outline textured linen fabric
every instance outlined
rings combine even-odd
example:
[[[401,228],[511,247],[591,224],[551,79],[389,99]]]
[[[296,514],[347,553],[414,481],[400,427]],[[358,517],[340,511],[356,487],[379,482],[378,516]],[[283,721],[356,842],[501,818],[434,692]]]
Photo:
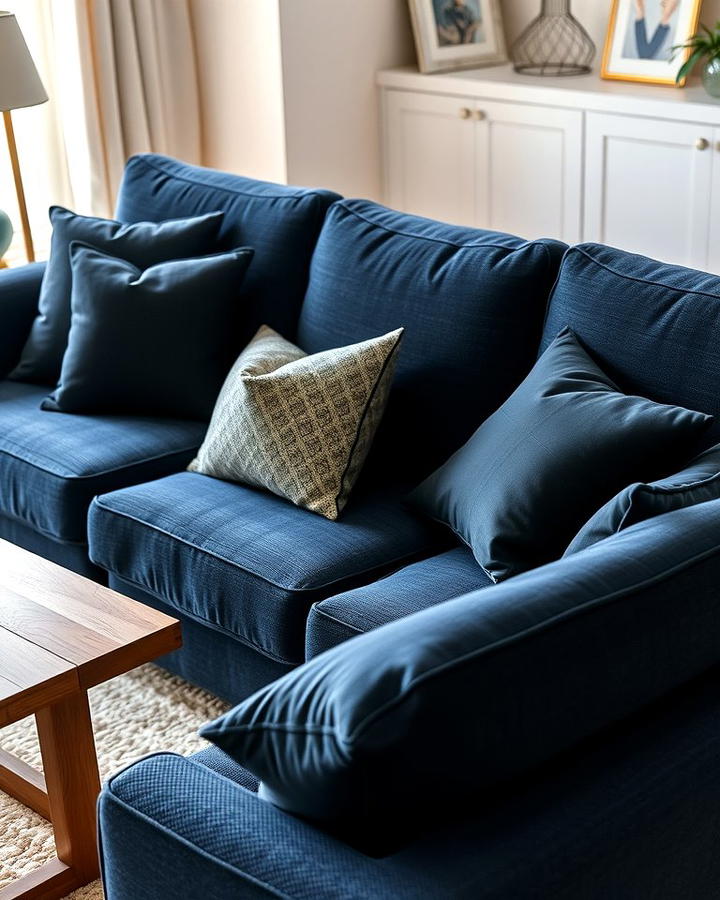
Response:
[[[247,774],[218,772],[203,751],[188,760],[166,754],[142,760],[110,779],[100,798],[99,823],[102,862],[107,900],[165,900],[169,896],[201,895],[209,900],[240,896],[283,896],[306,900],[376,900],[380,897],[453,898],[460,900],[546,900],[634,900],[640,898],[715,900],[720,882],[720,856],[716,851],[720,817],[720,733],[718,729],[720,674],[716,671],[585,746],[542,769],[530,782],[523,781],[489,798],[466,819],[458,815],[380,859],[371,858],[265,802],[241,785]],[[429,801],[443,786],[427,777],[417,792]]]
[[[579,551],[636,523],[672,510],[720,498],[720,445],[716,445],[701,454],[686,466],[682,471],[652,483],[635,483],[623,489],[591,517],[580,530],[565,551],[565,556]]]
[[[249,247],[208,256],[160,263],[141,271],[132,264],[101,252],[88,245],[72,242],[70,250],[73,277],[71,326],[58,387],[41,403],[44,410],[74,413],[120,413],[208,420],[234,354],[242,316],[242,280],[253,255]]]
[[[0,319],[2,326],[0,333],[0,379],[4,378],[14,368],[18,361],[37,311],[40,287],[46,264],[41,262],[0,270]]]
[[[710,501],[647,520],[579,553],[500,584],[442,603],[342,643],[255,694],[200,732],[261,780],[260,795],[293,814],[371,835],[386,831],[396,839],[419,825],[483,811],[483,797],[612,723],[622,719],[720,662],[720,610],[717,603],[717,580],[720,573],[720,501]]]
[[[208,433],[196,459],[188,467],[190,471],[266,489],[299,505],[335,521],[344,508],[368,453],[386,405],[403,330],[361,343],[309,356],[268,327],[263,325],[232,367],[216,403]]]
[[[210,622],[186,614],[176,607],[170,605],[154,593],[116,575],[104,573],[110,588],[180,620],[183,641],[182,649],[157,658],[154,662],[173,673],[232,704],[238,703],[262,687],[287,673],[294,666],[259,653],[247,644],[240,642],[234,634]]]
[[[547,348],[562,327],[570,326],[607,375],[625,392],[637,394],[659,402],[683,406],[716,416],[716,421],[704,437],[698,451],[720,440],[720,392],[717,387],[720,368],[720,276],[667,264],[598,244],[586,243],[571,248],[566,255],[550,300],[540,351]]]
[[[327,208],[340,197],[331,191],[279,185],[190,165],[158,154],[140,154],[128,160],[119,193],[116,216],[122,222],[154,221],[181,216],[194,216],[218,210],[225,213],[219,236],[222,248],[229,249],[244,245],[254,247],[255,257],[243,286],[247,333],[246,342],[262,324],[266,323],[290,340],[295,340],[298,313],[306,289],[310,261]]]
[[[398,496],[385,491],[370,495],[355,494],[337,523],[294,506],[266,491],[186,472],[95,498],[89,520],[90,557],[96,564],[142,588],[200,622],[223,631],[272,659],[296,664],[303,661],[306,617],[313,602],[383,575],[392,568],[433,552],[441,538],[437,526],[410,511]]]
[[[569,329],[563,329],[516,391],[505,402],[448,461],[413,492],[411,499],[422,511],[447,524],[471,547],[476,559],[495,582],[560,557],[578,528],[597,508],[628,482],[658,477],[685,457],[712,420],[709,415],[622,394],[582,347]]]
[[[85,546],[88,507],[94,495],[182,470],[194,455],[203,438],[206,426],[198,422],[113,416],[50,415],[39,408],[46,389],[38,386],[6,381],[0,383],[0,515],[28,526],[40,534],[57,541]]]
[[[57,539],[40,532],[20,520],[0,514],[0,539],[6,540],[95,581],[107,583],[107,573],[92,564],[88,557],[87,541],[70,541]]]
[[[314,605],[308,618],[306,638],[306,660],[311,658],[345,640],[426,608],[492,584],[467,547],[459,546],[445,552],[414,563],[370,584],[328,598]]]
[[[526,242],[509,235],[449,225],[393,211],[368,201],[354,200],[335,204],[329,212],[312,259],[310,279],[299,322],[297,343],[309,354],[367,339],[403,326],[403,345],[386,415],[371,455],[379,476],[416,481],[442,463],[502,403],[532,367],[537,351],[546,305],[565,245],[552,241]]]
[[[223,217],[221,212],[213,212],[193,218],[154,223],[142,222],[128,227],[116,221],[78,215],[62,207],[50,207],[50,220],[53,228],[50,255],[41,286],[37,314],[19,363],[9,376],[15,380],[54,385],[58,379],[70,329],[72,275],[69,251],[71,242],[75,240],[90,243],[99,250],[123,258],[141,269],[166,260],[202,255],[216,250],[219,230]]]

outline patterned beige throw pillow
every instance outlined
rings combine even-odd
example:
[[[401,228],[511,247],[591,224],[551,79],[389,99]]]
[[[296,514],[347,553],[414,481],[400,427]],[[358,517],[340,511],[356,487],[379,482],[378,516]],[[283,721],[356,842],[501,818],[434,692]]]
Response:
[[[339,516],[364,463],[387,402],[403,328],[357,344],[308,355],[267,326],[262,326],[234,364],[218,397],[206,438],[189,470],[219,478],[265,488],[282,497],[333,520]]]

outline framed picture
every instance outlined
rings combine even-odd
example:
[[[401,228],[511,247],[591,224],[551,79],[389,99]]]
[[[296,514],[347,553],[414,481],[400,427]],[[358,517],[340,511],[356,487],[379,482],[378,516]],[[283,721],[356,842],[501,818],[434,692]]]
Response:
[[[507,58],[500,9],[500,0],[409,0],[411,15],[420,71],[426,73],[477,67],[505,62]]]
[[[683,43],[696,32],[702,0],[613,0],[601,70],[602,78],[672,85],[680,68],[687,57],[687,52],[679,52],[673,58],[672,47]]]

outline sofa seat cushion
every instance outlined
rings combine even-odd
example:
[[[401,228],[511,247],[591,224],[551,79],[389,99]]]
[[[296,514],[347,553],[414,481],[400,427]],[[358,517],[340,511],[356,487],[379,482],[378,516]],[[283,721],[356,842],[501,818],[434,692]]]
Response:
[[[226,632],[272,658],[289,663],[303,662],[306,618],[311,605],[318,600],[369,581],[417,557],[434,552],[443,536],[436,526],[411,512],[400,500],[386,494],[353,496],[341,520],[334,522],[297,507],[272,494],[190,472],[185,472],[99,497],[93,502],[89,522],[90,557],[96,564],[133,583],[196,620]]]
[[[206,425],[202,423],[123,416],[86,416],[44,412],[39,405],[47,393],[47,387],[4,381],[0,383],[0,513],[58,541],[85,544],[87,513],[92,498],[97,494],[178,471],[188,464],[202,441]]]
[[[310,659],[322,652],[352,637],[466,593],[492,585],[491,580],[478,564],[469,548],[462,545],[411,564],[375,582],[328,598],[314,605],[308,620],[306,643],[306,658]]]
[[[720,368],[720,276],[671,265],[595,243],[585,243],[571,248],[565,256],[550,300],[540,350],[544,351],[563,327],[569,326],[607,375],[625,392],[639,395],[661,403],[672,404],[714,415],[716,421],[705,434],[698,450],[720,441],[720,392],[717,387]]]

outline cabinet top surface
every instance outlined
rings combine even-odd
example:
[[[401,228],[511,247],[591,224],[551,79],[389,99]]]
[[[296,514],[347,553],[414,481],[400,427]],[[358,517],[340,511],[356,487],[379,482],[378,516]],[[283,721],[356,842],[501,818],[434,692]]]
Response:
[[[604,80],[596,72],[580,76],[541,77],[517,74],[510,64],[499,66],[428,75],[420,74],[415,66],[384,70],[378,73],[378,84],[383,87],[429,93],[503,100],[632,115],[640,115],[720,125],[720,100],[710,97],[698,82],[683,88]]]

